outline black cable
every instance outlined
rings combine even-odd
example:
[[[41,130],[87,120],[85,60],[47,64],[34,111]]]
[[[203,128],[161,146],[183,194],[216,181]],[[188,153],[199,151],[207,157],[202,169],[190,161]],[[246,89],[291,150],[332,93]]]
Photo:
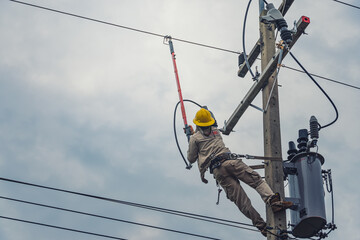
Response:
[[[24,2],[15,0],[8,0],[10,1],[21,4],[53,12],[66,15],[83,19],[99,23],[108,25],[125,29],[138,32],[155,36],[163,38],[167,36],[168,35],[164,35],[147,31],[142,30],[125,26],[108,22],[92,18],[87,17],[58,10],[41,6]],[[190,41],[172,37],[172,40],[176,40],[182,42],[199,46],[213,49],[232,53],[239,54],[239,52],[221,48],[203,44]]]
[[[311,79],[323,93],[325,95],[332,105],[335,111],[336,115],[336,116],[334,120],[328,124],[324,126],[320,126],[319,130],[323,128],[325,128],[331,125],[337,121],[338,117],[338,111],[334,103],[327,93],[325,91],[317,82],[308,72],[303,66],[296,58],[292,53],[292,52],[289,51],[289,53],[292,57],[303,70]]]
[[[250,5],[251,5],[252,0],[249,0],[245,14],[243,26],[243,34],[242,38],[243,42],[242,40],[243,46],[243,52],[246,65],[249,71],[252,76],[253,79],[257,78],[256,77],[253,72],[252,73],[251,67],[248,61],[248,58],[246,53],[245,42],[245,34],[246,22]]]
[[[176,116],[177,108],[180,103],[180,100],[176,105],[174,111],[173,126],[175,139],[177,147],[180,153],[182,158],[184,161],[186,165],[186,168],[189,169],[189,165],[183,154],[179,144],[177,135],[176,130]],[[183,99],[184,102],[190,102],[200,107],[201,108],[202,106],[194,101],[186,99]]]
[[[189,218],[218,224],[235,227],[242,228],[243,227],[227,224],[225,223],[231,223],[241,225],[254,227],[252,226],[254,225],[234,221],[223,219],[202,215],[190,213],[174,210],[147,205],[130,202],[115,199],[104,197],[83,193],[68,190],[57,188],[40,185],[26,182],[16,180],[0,177],[0,180],[13,183],[25,185],[40,188],[61,192],[72,194],[85,197],[92,198],[100,200],[112,202],[145,209],[166,213],[170,214]]]
[[[355,8],[360,9],[360,7],[358,6],[353,5],[348,3],[336,0],[332,0],[338,3],[342,4]]]
[[[152,35],[163,38],[167,36],[151,32],[128,27],[112,23],[99,20],[82,16],[65,12],[36,5],[23,2],[15,0],[8,0],[17,3],[26,5],[50,11],[75,17],[81,18],[87,20],[96,22],[117,27],[126,29]],[[211,46],[199,43],[189,41],[177,38],[173,38],[171,39],[176,40],[182,42],[210,48],[222,51],[239,54],[239,52],[237,51],[224,49]],[[342,84],[351,87],[358,88],[359,90],[359,87],[355,87],[344,83],[342,83],[339,81],[328,79],[336,83]],[[320,78],[327,79],[327,78],[318,75],[314,75]],[[247,57],[246,53],[244,52],[245,57]],[[297,70],[295,69],[291,69],[295,71]],[[288,67],[286,67],[290,69],[292,68]]]
[[[27,204],[47,208],[74,213],[98,218],[120,222],[147,227],[165,231],[167,231],[197,237],[211,239],[216,239],[214,238],[205,236],[176,230],[165,228],[134,222],[121,219],[104,216],[80,211],[63,208],[33,202],[17,199],[0,196],[0,199],[3,199]]]
[[[101,234],[85,231],[69,228],[67,228],[59,226],[46,224],[27,220],[14,218],[4,216],[0,216],[0,218],[26,223],[43,226],[46,227],[59,229],[69,231],[85,234],[90,235],[106,238],[121,240],[125,240],[127,239],[112,236]]]
[[[354,88],[360,90],[360,87],[352,85],[345,83],[332,79],[318,75],[317,74],[309,73],[311,75],[315,77],[316,77],[329,81],[339,84],[349,87]],[[283,64],[280,66],[297,72],[303,73],[307,73],[298,69],[287,66]]]

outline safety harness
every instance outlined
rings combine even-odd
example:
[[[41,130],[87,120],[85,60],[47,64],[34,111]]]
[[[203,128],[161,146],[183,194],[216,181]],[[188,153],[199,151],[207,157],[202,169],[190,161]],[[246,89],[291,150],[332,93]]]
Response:
[[[233,153],[225,153],[221,154],[217,156],[213,159],[211,160],[209,168],[210,173],[213,174],[213,170],[221,166],[221,164],[227,160],[233,159],[231,158],[231,154]]]
[[[209,168],[211,175],[213,172],[213,170],[221,166],[221,164],[227,160],[235,160],[243,158],[256,160],[254,159],[262,160],[281,161],[283,161],[283,158],[273,157],[255,156],[246,154],[246,155],[239,154],[233,153],[224,153],[217,156],[213,159],[211,161]]]
[[[281,158],[273,157],[255,156],[246,154],[246,155],[239,154],[228,152],[230,153],[223,153],[219,155],[217,155],[213,154],[209,157],[213,159],[210,161],[209,170],[212,175],[214,170],[214,169],[219,168],[223,162],[227,161],[228,160],[235,160],[243,158],[250,159],[266,160],[279,161],[283,161],[283,159]],[[218,192],[216,205],[219,205],[220,198],[220,194],[222,190],[219,184],[216,180],[216,184],[218,188]]]

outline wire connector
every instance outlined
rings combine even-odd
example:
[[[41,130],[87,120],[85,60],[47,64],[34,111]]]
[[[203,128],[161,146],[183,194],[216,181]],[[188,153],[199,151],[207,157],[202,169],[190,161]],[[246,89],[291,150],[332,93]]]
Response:
[[[285,41],[287,43],[291,43],[292,41],[292,33],[288,28],[288,26],[281,12],[277,9],[276,9],[272,3],[266,5],[268,11],[266,15],[261,17],[261,21],[267,23],[275,23],[275,24],[277,28],[280,32],[281,39]]]

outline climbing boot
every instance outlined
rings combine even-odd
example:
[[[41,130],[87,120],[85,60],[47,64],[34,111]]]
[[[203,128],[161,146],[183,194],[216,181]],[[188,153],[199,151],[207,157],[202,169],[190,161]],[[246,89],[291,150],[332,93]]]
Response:
[[[279,193],[276,193],[270,197],[268,201],[268,203],[271,207],[273,212],[276,213],[289,208],[293,205],[293,203],[288,201],[281,201]]]
[[[280,233],[279,239],[284,240],[288,240],[289,238],[287,233],[282,233],[281,235]]]
[[[268,233],[267,227],[265,221],[262,225],[261,223],[261,226],[257,226],[257,227],[261,233],[264,237],[267,237],[267,231]]]
[[[265,237],[267,237],[267,232],[269,231],[265,228],[267,227],[264,228],[260,230],[261,234]]]

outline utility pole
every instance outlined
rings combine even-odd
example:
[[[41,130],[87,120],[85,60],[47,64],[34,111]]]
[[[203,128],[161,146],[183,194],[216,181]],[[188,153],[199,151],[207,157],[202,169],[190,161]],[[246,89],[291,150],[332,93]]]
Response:
[[[263,107],[264,111],[263,116],[263,126],[264,148],[264,155],[268,157],[274,157],[282,159],[281,141],[280,122],[279,105],[278,92],[277,75],[275,70],[268,79],[266,84],[262,91]],[[261,60],[261,70],[264,71],[267,65],[276,53],[275,43],[275,24],[267,24],[260,21],[260,38]],[[282,161],[267,161],[265,165],[265,177],[266,181],[274,192],[278,192],[283,199],[284,197],[284,187]],[[276,235],[268,234],[267,239],[270,240],[275,240],[279,233],[276,229],[286,229],[286,214],[284,210],[275,214],[268,205],[266,217],[268,226],[272,226],[276,231],[272,232]],[[261,16],[266,15],[266,11],[262,10]]]
[[[278,65],[304,32],[310,21],[308,17],[303,16],[295,23],[296,31],[292,36],[292,41],[287,44],[287,48],[276,50],[275,27],[274,23],[265,23],[260,20],[260,39],[258,40],[248,56],[248,61],[250,68],[261,52],[261,73],[255,80],[253,85],[225,124],[221,130],[225,135],[229,135],[241,117],[245,112],[249,106],[253,106],[252,102],[261,90],[262,91],[263,105],[263,126],[264,148],[264,155],[267,157],[282,158],[280,122],[277,74]],[[282,161],[275,161],[267,160],[264,165],[265,171],[265,179],[274,192],[278,192],[283,199],[284,197],[283,165]],[[267,234],[267,240],[279,240],[278,236],[281,235],[281,230],[286,230],[286,212],[284,211],[274,214],[270,207],[267,206],[267,226],[274,228],[270,231],[274,234]],[[284,16],[294,1],[295,0],[287,0],[280,5],[279,10]],[[238,77],[244,77],[248,71],[248,65],[243,63],[239,66]],[[265,16],[268,12],[264,7],[263,0],[259,0],[260,16]],[[258,170],[262,166],[255,165]]]

